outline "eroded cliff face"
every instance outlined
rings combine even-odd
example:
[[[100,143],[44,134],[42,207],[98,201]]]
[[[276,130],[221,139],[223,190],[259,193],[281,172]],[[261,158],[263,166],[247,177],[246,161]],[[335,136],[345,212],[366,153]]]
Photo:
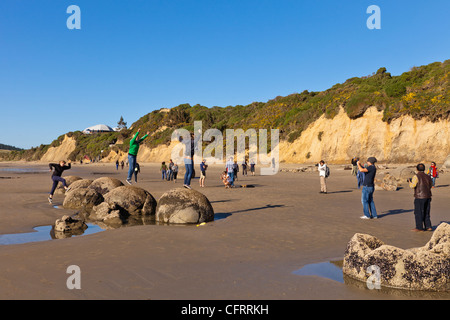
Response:
[[[76,146],[76,140],[71,137],[68,137],[67,134],[61,144],[57,147],[50,147],[48,150],[41,159],[40,161],[45,162],[58,162],[62,160],[67,160],[69,155],[75,150]]]
[[[373,107],[367,110],[363,116],[357,119],[350,119],[343,109],[332,120],[323,116],[309,126],[293,144],[286,141],[280,142],[279,157],[280,162],[289,163],[316,163],[322,159],[329,163],[339,164],[343,163],[348,164],[351,158],[358,157],[365,160],[370,156],[375,156],[379,162],[400,163],[414,163],[423,161],[443,163],[450,153],[450,122],[446,120],[431,122],[424,119],[415,120],[407,115],[387,123],[382,121],[383,112]],[[142,144],[138,156],[138,162],[158,162],[167,161],[171,158],[172,150],[179,142],[173,142],[169,145],[161,145],[155,148],[149,148]],[[76,140],[66,137],[59,147],[49,149],[41,160],[46,162],[51,161],[67,160],[68,155],[75,149]],[[127,161],[127,152],[111,152],[102,162]]]
[[[375,156],[380,162],[401,163],[429,161],[443,162],[450,152],[450,124],[448,120],[442,120],[434,123],[426,120],[415,120],[411,117],[405,116],[388,123],[382,121],[383,113],[373,107],[368,109],[362,117],[353,120],[348,117],[344,110],[340,111],[338,115],[332,119],[326,119],[324,115],[308,127],[294,143],[280,142],[280,160],[289,163],[309,163],[316,162],[322,159],[330,163],[349,163],[350,159],[355,156],[365,160],[370,156]]]

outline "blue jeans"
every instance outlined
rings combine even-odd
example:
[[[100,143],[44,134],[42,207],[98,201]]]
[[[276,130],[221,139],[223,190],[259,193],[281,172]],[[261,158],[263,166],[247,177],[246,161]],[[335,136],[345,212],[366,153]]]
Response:
[[[184,180],[184,184],[190,186],[191,179],[193,174],[193,166],[192,162],[190,163],[186,163],[185,161],[186,174],[185,172]]]
[[[128,154],[129,169],[127,179],[129,181],[131,181],[133,173],[134,173],[136,165],[136,156]]]
[[[374,187],[363,186],[362,192],[362,196],[361,200],[363,205],[363,211],[365,216],[369,218],[376,218],[377,214],[374,201],[373,200]]]
[[[57,176],[52,176],[52,179],[53,183],[52,188],[50,192],[50,194],[52,197],[56,189],[59,182],[61,182],[65,188],[67,186],[66,181],[64,178]]]
[[[232,171],[230,172],[228,172],[229,177],[230,175],[231,181],[231,186],[234,186],[234,179],[235,181],[234,172]]]

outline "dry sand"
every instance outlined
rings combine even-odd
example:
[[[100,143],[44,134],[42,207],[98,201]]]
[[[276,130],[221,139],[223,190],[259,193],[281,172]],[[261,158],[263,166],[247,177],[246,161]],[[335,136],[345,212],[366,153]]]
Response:
[[[281,172],[274,176],[239,177],[237,184],[254,184],[255,188],[223,189],[219,177],[221,168],[212,166],[207,173],[206,188],[198,188],[198,179],[192,180],[192,186],[206,195],[213,205],[217,219],[203,226],[173,226],[151,225],[128,227],[73,238],[0,246],[0,299],[80,299],[229,300],[372,299],[449,299],[449,294],[429,294],[404,291],[369,290],[365,287],[315,276],[300,276],[292,273],[305,265],[342,259],[347,242],[356,232],[372,234],[386,243],[403,248],[423,246],[431,237],[431,232],[415,233],[410,231],[414,226],[412,190],[405,187],[396,192],[376,191],[375,198],[379,219],[367,221],[359,219],[362,214],[361,191],[356,188],[356,179],[341,166],[335,166],[328,181],[329,194],[319,194],[318,173],[293,173]],[[51,186],[50,173],[46,164],[14,163],[0,163],[0,234],[31,232],[35,226],[50,225],[61,216],[75,212],[53,208],[46,200]],[[161,181],[158,164],[141,164],[138,186],[145,188],[157,199],[166,191],[182,185],[183,168],[177,184]],[[442,221],[449,221],[450,174],[442,174],[437,188],[433,189],[432,222],[435,227]],[[117,171],[114,164],[75,165],[63,174],[93,179],[103,176],[111,176],[125,181],[126,169]],[[81,267],[81,290],[69,290],[66,285],[67,269],[71,264]],[[11,167],[32,168],[41,173],[20,173],[4,170]],[[54,205],[62,204],[63,196],[55,196]]]

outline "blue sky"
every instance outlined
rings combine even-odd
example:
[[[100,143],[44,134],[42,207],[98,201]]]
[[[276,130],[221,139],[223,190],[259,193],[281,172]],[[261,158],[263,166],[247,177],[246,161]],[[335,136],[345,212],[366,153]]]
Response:
[[[262,101],[305,90],[316,91],[324,90],[351,77],[368,75],[384,66],[395,76],[413,67],[450,59],[450,43],[448,39],[450,28],[450,0],[421,1],[389,0],[306,1],[300,0],[158,0],[0,0],[0,142],[24,148],[47,144],[66,132],[80,130],[99,123],[115,126],[121,115],[130,124],[155,109],[168,108],[184,103],[223,107]],[[368,6],[375,4],[381,8],[381,30],[369,30],[366,25]],[[66,22],[70,15],[66,11],[70,5],[77,5],[81,10],[81,30],[68,30]]]

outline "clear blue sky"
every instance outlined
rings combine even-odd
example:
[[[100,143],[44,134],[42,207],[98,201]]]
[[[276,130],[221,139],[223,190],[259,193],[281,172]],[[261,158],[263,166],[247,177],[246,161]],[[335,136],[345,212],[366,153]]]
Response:
[[[24,148],[47,144],[62,134],[100,123],[115,126],[121,115],[130,124],[153,110],[186,103],[213,106],[243,105],[305,90],[315,91],[324,90],[351,77],[368,75],[385,66],[394,76],[406,71],[412,67],[450,59],[450,0],[419,1],[412,0],[323,0],[319,1],[287,0],[62,0],[0,0],[0,142]],[[381,7],[381,30],[369,30],[366,25],[368,6],[373,4]],[[79,5],[81,12],[81,30],[69,30],[66,25],[68,5]]]

